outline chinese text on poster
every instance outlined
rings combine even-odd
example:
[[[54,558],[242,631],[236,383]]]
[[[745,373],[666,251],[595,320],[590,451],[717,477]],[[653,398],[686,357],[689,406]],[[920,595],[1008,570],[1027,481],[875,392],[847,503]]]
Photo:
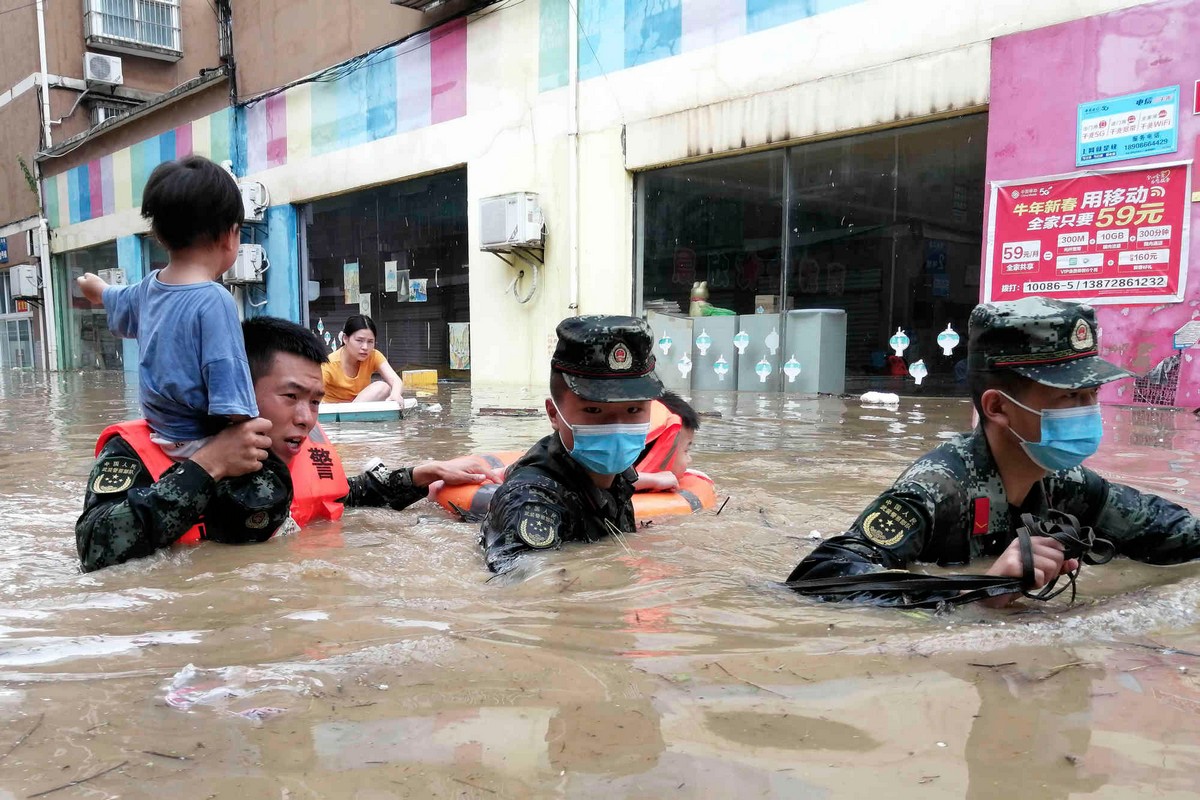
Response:
[[[988,233],[985,300],[998,301],[1036,295],[1096,303],[1138,302],[1145,303],[1181,301],[1185,289],[1190,189],[1190,164],[1172,164],[1136,169],[1086,173],[1022,181],[993,183]]]

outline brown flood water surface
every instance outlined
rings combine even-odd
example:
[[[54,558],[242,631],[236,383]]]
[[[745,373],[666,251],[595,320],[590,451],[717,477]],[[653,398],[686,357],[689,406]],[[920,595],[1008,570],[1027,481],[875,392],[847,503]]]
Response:
[[[86,576],[77,571],[72,531],[96,434],[137,407],[120,375],[7,375],[0,383],[0,798],[22,798],[89,777],[54,798],[753,797],[1183,798],[1200,790],[1200,566],[1154,568],[1121,559],[1083,572],[1079,600],[998,613],[969,607],[941,616],[802,601],[777,585],[820,535],[836,534],[913,459],[971,423],[969,404],[962,400],[907,399],[896,409],[862,407],[857,401],[741,394],[697,396],[704,418],[694,464],[715,477],[726,510],[654,525],[624,539],[529,556],[516,574],[490,581],[476,544],[477,531],[425,501],[405,511],[350,510],[342,520],[257,546],[178,549]],[[486,392],[446,385],[401,423],[327,426],[350,472],[377,455],[395,467],[422,459],[527,446],[548,431],[544,418],[477,415],[481,407],[540,407],[541,391]],[[1106,442],[1093,464],[1107,474],[1200,508],[1197,462],[1200,422],[1184,413],[1106,408]]]

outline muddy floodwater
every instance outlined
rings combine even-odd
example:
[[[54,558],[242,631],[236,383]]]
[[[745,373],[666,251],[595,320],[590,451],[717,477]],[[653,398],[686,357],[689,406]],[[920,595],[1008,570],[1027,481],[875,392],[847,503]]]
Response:
[[[940,615],[824,605],[800,599],[776,585],[820,536],[835,535],[913,459],[971,423],[966,400],[914,398],[890,410],[832,398],[713,394],[695,398],[704,418],[694,464],[714,477],[726,509],[651,526],[625,539],[530,556],[515,576],[488,581],[473,526],[456,522],[427,500],[405,511],[349,510],[342,520],[259,545],[189,547],[84,576],[77,569],[73,531],[97,433],[136,409],[135,392],[117,375],[33,375],[9,372],[0,386],[0,797],[92,798],[319,798],[464,797],[741,798],[761,797],[1194,798],[1200,783],[1200,564],[1157,569],[1123,559],[1082,573],[1079,598],[1004,613],[968,608]],[[481,409],[540,407],[540,391],[487,392],[445,385],[400,423],[327,425],[349,473],[377,455],[390,464],[528,446],[548,430],[543,417],[478,415]],[[1200,421],[1188,413],[1106,408],[1106,443],[1092,463],[1105,474],[1200,509]]]

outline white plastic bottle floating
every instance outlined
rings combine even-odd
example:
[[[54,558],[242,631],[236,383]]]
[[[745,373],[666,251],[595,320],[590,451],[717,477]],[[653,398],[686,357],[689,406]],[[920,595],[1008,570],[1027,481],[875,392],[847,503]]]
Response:
[[[909,367],[909,373],[914,379],[917,385],[921,385],[924,378],[928,375],[928,371],[923,361],[924,360],[918,360]]]
[[[719,380],[723,381],[730,369],[729,364],[722,355],[714,362],[713,370],[718,376]]]
[[[738,355],[744,355],[746,347],[748,346],[751,340],[749,335],[745,331],[741,331],[733,337],[733,342],[738,351]]]
[[[896,355],[902,357],[904,352],[910,346],[910,339],[902,328],[898,328],[896,333],[889,340],[889,346],[892,348]]]
[[[773,370],[771,365],[764,356],[756,365],[754,370],[759,377],[760,383],[765,383],[768,377],[772,374]]]
[[[960,343],[960,336],[949,323],[946,329],[937,335],[937,343],[943,350],[943,355],[950,356],[955,347]]]
[[[764,343],[769,350],[772,356],[776,355],[780,342],[779,335],[776,329],[773,327],[772,331],[765,337]]]
[[[676,363],[677,368],[681,374],[682,378],[687,379],[694,364],[686,352]]]
[[[801,372],[801,366],[800,364],[793,354],[789,360],[783,365],[783,372],[787,376],[789,384],[790,383],[794,382]]]
[[[668,333],[664,332],[662,336],[658,340],[658,345],[664,356],[669,354],[670,349],[674,341]]]
[[[707,333],[706,329],[702,329],[702,332],[695,338],[695,344],[701,356],[706,355],[707,351],[711,346],[713,340]]]

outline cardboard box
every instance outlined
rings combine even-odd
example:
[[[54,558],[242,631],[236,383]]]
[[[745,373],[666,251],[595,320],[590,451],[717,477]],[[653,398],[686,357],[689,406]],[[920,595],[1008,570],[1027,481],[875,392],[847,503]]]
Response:
[[[758,309],[762,309],[761,313],[770,314],[777,313],[778,309],[777,303],[778,299],[776,295],[756,295],[754,303],[755,313],[759,313]]]

